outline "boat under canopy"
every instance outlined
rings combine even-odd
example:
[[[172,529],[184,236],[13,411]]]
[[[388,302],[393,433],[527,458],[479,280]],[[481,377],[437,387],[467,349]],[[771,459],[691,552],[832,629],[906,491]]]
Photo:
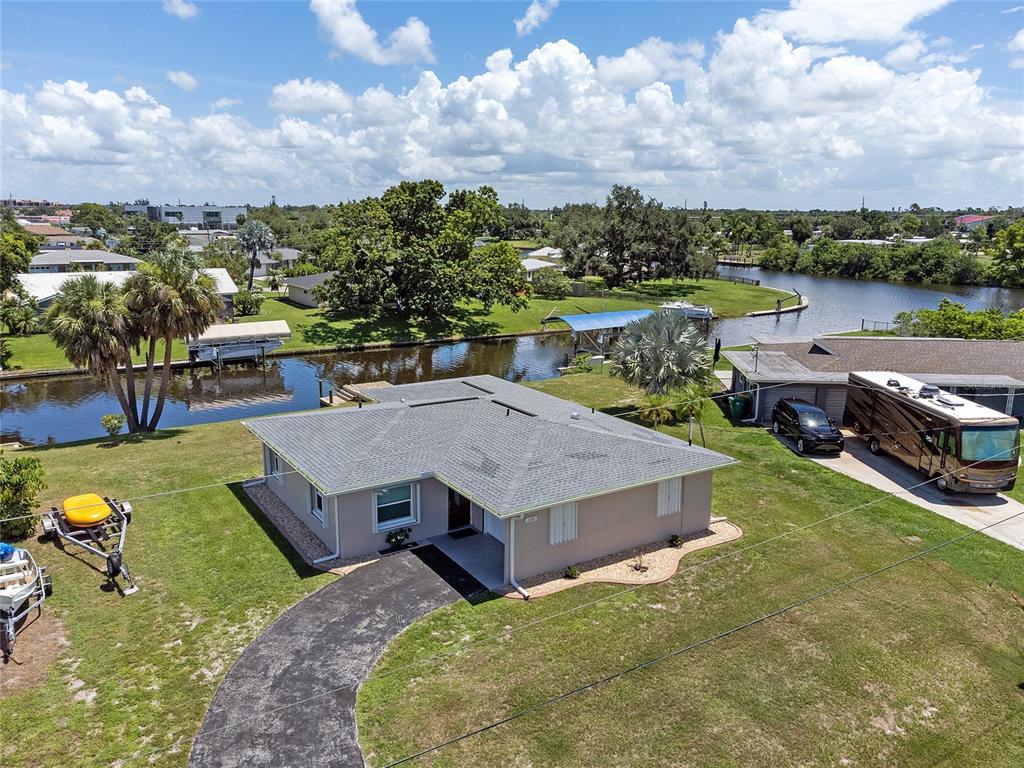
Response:
[[[220,324],[211,326],[199,336],[189,340],[188,345],[190,362],[208,362],[216,366],[233,361],[264,358],[267,353],[282,346],[285,340],[291,337],[291,330],[286,321],[281,320],[244,323]]]

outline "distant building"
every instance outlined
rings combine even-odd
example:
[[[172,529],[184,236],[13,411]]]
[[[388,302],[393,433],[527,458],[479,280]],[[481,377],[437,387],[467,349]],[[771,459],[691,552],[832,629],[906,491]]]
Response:
[[[317,307],[319,303],[314,293],[314,288],[319,287],[329,278],[336,274],[335,272],[325,272],[284,279],[284,284],[287,288],[289,301],[300,306]]]
[[[29,269],[30,273],[65,273],[70,271],[83,272],[105,271],[116,272],[126,272],[135,271],[140,260],[133,257],[101,250],[77,250],[66,249],[54,251],[43,251],[32,258]],[[77,265],[75,270],[69,270],[69,266]]]
[[[119,286],[123,284],[132,273],[128,271],[99,271],[95,272],[76,272],[54,273],[37,272],[18,274],[17,279],[28,296],[36,301],[39,311],[45,310],[60,293],[63,286],[67,281],[87,275],[94,276],[98,281]],[[233,299],[238,289],[225,268],[203,268],[203,272],[213,279],[217,290],[224,303],[223,317],[230,317],[233,313]]]
[[[562,249],[547,246],[531,251],[526,254],[527,257],[537,259],[551,259],[556,260],[564,258]]]
[[[539,271],[545,269],[555,269],[562,272],[562,267],[547,261],[531,258],[520,260],[526,272],[526,278],[528,282],[532,282],[534,274]]]
[[[239,215],[247,214],[247,208],[243,206],[175,205],[155,206],[151,205],[124,205],[124,215],[142,215],[151,221],[169,224],[184,229],[227,229],[232,230],[237,228],[236,220]]]
[[[27,221],[21,225],[25,230],[32,234],[45,237],[52,236],[67,236],[71,234],[68,230],[48,223],[35,223]]]
[[[987,222],[995,217],[986,215],[976,215],[975,214],[959,216],[954,218],[954,227],[958,229],[962,228],[971,231],[979,227],[985,226]]]

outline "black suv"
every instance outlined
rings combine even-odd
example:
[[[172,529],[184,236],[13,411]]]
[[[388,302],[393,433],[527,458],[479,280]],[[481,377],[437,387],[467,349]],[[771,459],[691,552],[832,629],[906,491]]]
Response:
[[[841,452],[844,447],[844,439],[840,431],[822,409],[802,399],[796,398],[782,398],[775,404],[772,414],[772,430],[777,435],[788,435],[795,439],[798,452],[802,453],[817,450]]]

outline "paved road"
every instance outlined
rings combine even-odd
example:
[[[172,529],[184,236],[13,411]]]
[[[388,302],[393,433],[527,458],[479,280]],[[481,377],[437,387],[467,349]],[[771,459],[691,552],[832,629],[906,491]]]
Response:
[[[1002,494],[944,494],[936,488],[933,482],[913,490],[900,494],[900,498],[974,529],[980,528],[1017,513],[1024,513],[1024,505]],[[840,456],[821,454],[812,455],[813,461],[885,492],[896,492],[917,485],[927,479],[900,461],[890,456],[872,456],[865,442],[847,434],[846,449]],[[1024,549],[1024,515],[988,529],[983,533],[1020,549]]]
[[[366,677],[390,640],[408,625],[435,608],[457,601],[461,595],[411,552],[389,556],[351,572],[290,608],[244,651],[222,683],[210,707],[192,749],[189,768],[346,768],[364,765],[356,734],[354,707],[357,687]]]

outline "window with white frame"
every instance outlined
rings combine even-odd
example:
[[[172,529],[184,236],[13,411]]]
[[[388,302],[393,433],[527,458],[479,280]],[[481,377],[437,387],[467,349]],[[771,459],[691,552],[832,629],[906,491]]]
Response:
[[[274,450],[268,448],[268,459],[269,473],[280,482],[282,481],[282,477],[281,462],[279,457]]]
[[[577,539],[577,533],[578,506],[575,501],[551,507],[549,515],[550,525],[550,545],[557,545]]]
[[[310,513],[323,524],[325,521],[325,500],[322,494],[311,484],[309,484],[309,493]]]
[[[373,490],[374,504],[374,515],[375,531],[380,532],[418,522],[418,484],[409,483]]]
[[[674,478],[669,480],[659,481],[658,486],[657,516],[662,517],[672,515],[680,512],[682,508],[682,478]]]

